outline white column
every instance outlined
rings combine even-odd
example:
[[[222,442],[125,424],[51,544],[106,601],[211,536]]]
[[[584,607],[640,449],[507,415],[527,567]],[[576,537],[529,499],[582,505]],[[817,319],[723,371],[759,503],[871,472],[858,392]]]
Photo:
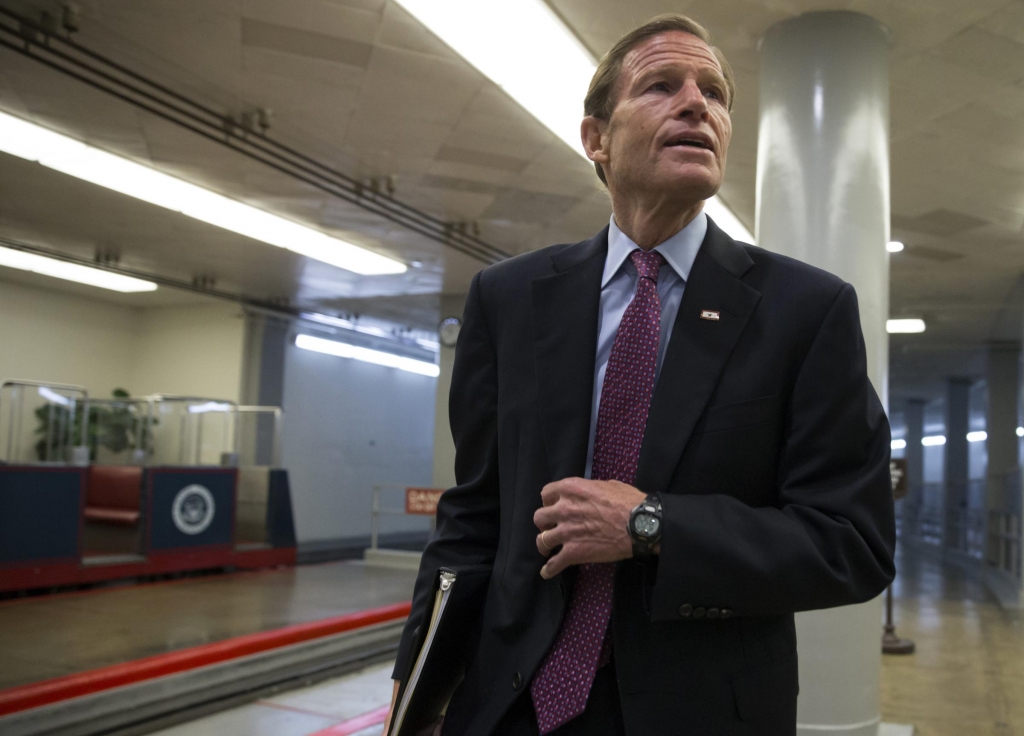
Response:
[[[1015,532],[1016,524],[1011,517],[1020,517],[1022,505],[1021,492],[1024,484],[1012,481],[1020,476],[1019,441],[1017,436],[1020,377],[1019,366],[1021,354],[1020,344],[991,344],[988,349],[986,379],[988,391],[986,426],[987,435],[986,446],[988,461],[986,476],[987,533],[984,577],[990,589],[1005,607],[1019,609],[1024,605],[1024,580],[1016,573],[1020,568],[1020,549],[1006,542],[1005,534]]]
[[[455,457],[455,449],[449,421],[448,404],[455,350],[453,347],[446,347],[442,344],[440,348],[439,363],[440,372],[437,383],[435,413],[433,476],[433,487],[446,489],[455,485],[454,463]],[[441,300],[440,321],[450,317],[462,318],[466,295],[442,295]]]
[[[967,378],[950,378],[947,382],[947,391],[945,409],[945,436],[943,476],[944,507],[943,540],[944,551],[966,555],[968,551],[967,540],[968,487],[969,479],[969,454],[967,436],[969,429],[969,403],[971,380]]]
[[[820,266],[853,284],[858,295],[870,377],[883,401],[887,403],[888,339],[884,324],[888,316],[889,269],[885,246],[889,235],[889,125],[888,32],[871,17],[849,12],[822,12],[803,15],[777,24],[767,31],[761,43],[760,119],[757,182],[756,240],[760,246]],[[878,732],[881,606],[880,598],[864,604],[797,615],[801,691],[798,710],[799,735],[872,736]]]
[[[906,430],[906,446],[905,455],[907,466],[907,482],[908,494],[903,502],[903,538],[920,536],[919,524],[924,505],[924,468],[923,447],[921,441],[924,435],[924,413],[925,401],[921,399],[912,399],[907,402],[905,410]]]

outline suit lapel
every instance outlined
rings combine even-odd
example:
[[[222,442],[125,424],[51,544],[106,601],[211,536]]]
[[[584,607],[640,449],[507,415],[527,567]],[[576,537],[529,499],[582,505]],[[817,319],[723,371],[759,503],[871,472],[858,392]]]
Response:
[[[666,489],[696,423],[704,409],[731,352],[761,297],[759,292],[743,283],[739,278],[754,264],[745,251],[708,219],[708,231],[695,260],[686,285],[652,401],[638,465],[636,486],[645,492],[661,492]],[[701,310],[713,310],[721,313],[718,321],[701,319]]]
[[[552,257],[555,274],[535,279],[532,284],[532,322],[535,364],[543,434],[552,479],[584,475],[591,415],[601,282],[607,250],[607,228],[594,237],[558,252]]]

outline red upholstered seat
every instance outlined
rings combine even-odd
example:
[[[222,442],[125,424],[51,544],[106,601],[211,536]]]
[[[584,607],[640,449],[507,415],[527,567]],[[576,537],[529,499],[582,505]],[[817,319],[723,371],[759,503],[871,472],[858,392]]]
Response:
[[[128,526],[135,525],[139,520],[142,468],[131,466],[100,466],[92,465],[89,470],[89,477],[85,518],[97,522]]]

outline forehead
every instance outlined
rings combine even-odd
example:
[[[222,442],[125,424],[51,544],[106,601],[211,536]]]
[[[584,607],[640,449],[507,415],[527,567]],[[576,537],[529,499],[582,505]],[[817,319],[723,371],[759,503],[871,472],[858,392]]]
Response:
[[[681,31],[669,31],[646,39],[627,54],[623,60],[621,77],[621,81],[626,83],[649,70],[662,66],[682,64],[700,69],[714,70],[719,76],[724,76],[721,65],[709,46],[697,36]]]

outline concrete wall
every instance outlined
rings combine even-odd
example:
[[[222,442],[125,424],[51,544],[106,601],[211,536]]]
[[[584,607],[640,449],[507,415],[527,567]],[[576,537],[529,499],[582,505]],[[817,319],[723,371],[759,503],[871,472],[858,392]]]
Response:
[[[199,396],[237,401],[241,399],[242,363],[244,335],[244,316],[240,307],[230,303],[216,303],[207,305],[139,310],[139,326],[134,345],[135,364],[131,380],[131,392],[138,395],[158,393]]]
[[[291,338],[285,348],[283,465],[289,469],[299,543],[361,537],[369,534],[372,487],[377,484],[431,486],[433,471],[434,408],[437,379],[389,368],[298,349]],[[390,517],[383,520],[382,532],[427,531],[430,521],[424,517]],[[385,499],[385,506],[402,506],[405,495],[396,488]]]
[[[0,379],[19,378],[84,385],[94,397],[108,397],[114,388],[126,388],[133,396],[154,393],[185,394],[239,400],[241,387],[244,325],[240,308],[231,303],[138,309],[60,291],[0,281]]]
[[[237,305],[225,303],[143,309],[132,308],[51,289],[0,281],[0,378],[22,378],[84,385],[93,396],[106,397],[118,386],[137,396],[158,392],[264,403],[282,403],[285,413],[281,464],[290,470],[298,536],[301,542],[366,537],[370,531],[371,488],[376,484],[433,485],[435,396],[438,379],[297,349],[294,345],[294,327],[275,321],[271,340],[262,328],[255,332]],[[427,531],[430,521],[424,517],[385,518],[382,532]],[[401,506],[404,496],[398,489],[385,501],[389,506]],[[29,444],[34,421],[24,427]]]
[[[4,281],[0,283],[0,380],[16,378],[85,385],[89,391],[99,396],[109,396],[112,389],[127,386],[134,373],[134,341],[139,321],[135,311],[116,305],[61,292]]]

